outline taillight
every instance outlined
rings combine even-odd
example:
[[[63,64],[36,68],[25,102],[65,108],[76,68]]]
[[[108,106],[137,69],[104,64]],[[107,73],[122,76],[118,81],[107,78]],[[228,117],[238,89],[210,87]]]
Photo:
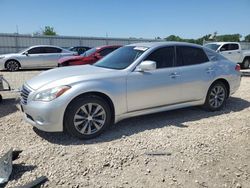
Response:
[[[240,71],[241,69],[239,64],[236,64],[235,69],[236,71]]]

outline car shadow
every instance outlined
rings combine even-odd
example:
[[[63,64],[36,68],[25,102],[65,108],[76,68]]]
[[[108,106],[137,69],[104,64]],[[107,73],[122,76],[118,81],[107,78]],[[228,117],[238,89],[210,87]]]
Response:
[[[0,118],[1,118],[8,115],[16,112],[17,110],[18,112],[18,109],[16,105],[18,104],[18,100],[15,98],[6,98],[8,99],[3,99],[0,103]]]
[[[49,133],[43,132],[35,128],[33,129],[38,135],[46,140],[51,143],[62,145],[71,145],[92,144],[100,142],[107,142],[118,139],[122,138],[124,136],[129,136],[148,130],[156,129],[169,126],[174,126],[180,128],[187,128],[189,127],[185,124],[186,122],[195,121],[206,118],[228,114],[232,112],[236,112],[241,111],[249,107],[250,103],[246,100],[238,98],[232,97],[227,101],[226,106],[220,111],[213,112],[207,111],[199,107],[193,107],[164,112],[136,117],[124,120],[112,126],[106,131],[98,137],[93,139],[87,140],[81,140],[72,137],[65,133]]]

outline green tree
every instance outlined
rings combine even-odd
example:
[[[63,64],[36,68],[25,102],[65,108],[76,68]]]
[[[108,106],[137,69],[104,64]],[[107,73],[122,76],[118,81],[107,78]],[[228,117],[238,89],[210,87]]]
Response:
[[[245,37],[244,41],[246,42],[250,42],[250,34],[246,36]]]
[[[228,34],[226,35],[222,35],[216,36],[216,41],[223,42],[239,42],[241,37],[241,35],[239,34]]]
[[[42,30],[42,34],[45,35],[53,36],[57,35],[57,34],[53,27],[48,26],[44,26],[46,27]]]
[[[183,41],[183,39],[178,36],[172,35],[169,36],[164,39],[167,41]]]

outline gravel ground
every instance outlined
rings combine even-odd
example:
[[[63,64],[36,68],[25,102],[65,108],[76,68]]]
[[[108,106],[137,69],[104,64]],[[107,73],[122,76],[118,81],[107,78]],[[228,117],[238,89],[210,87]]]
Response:
[[[22,120],[22,116],[18,109],[17,95],[13,93],[4,94],[5,99],[0,106],[0,155],[7,151],[10,147],[23,150],[18,160],[14,161],[13,173],[6,187],[11,187],[22,185],[43,175],[47,176],[49,180],[43,187],[161,187],[212,187],[216,188],[223,187],[250,187],[250,89],[250,77],[244,77],[240,89],[229,99],[225,108],[219,112],[208,112],[199,107],[195,107],[133,118],[125,120],[113,126],[98,138],[86,141],[79,141],[63,133],[46,133],[36,130]],[[36,75],[39,71],[21,71],[16,73],[1,72],[7,79],[11,80],[13,86],[18,88],[24,80]]]

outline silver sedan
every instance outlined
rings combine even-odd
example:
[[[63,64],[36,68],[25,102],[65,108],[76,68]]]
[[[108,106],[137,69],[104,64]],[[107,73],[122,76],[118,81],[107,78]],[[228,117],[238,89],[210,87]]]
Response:
[[[78,55],[77,54],[77,53],[66,50],[56,46],[46,45],[40,45],[36,46],[33,46],[18,53],[12,54],[10,54],[0,55],[0,70],[6,69],[10,71],[16,71],[20,69],[31,68],[48,68],[55,67],[58,65],[58,61],[61,57],[66,56]]]
[[[198,45],[186,43],[166,42],[160,43],[142,43],[130,45],[120,48],[93,65],[89,65],[60,68],[53,70],[49,70],[26,82],[23,86],[21,94],[21,105],[25,120],[40,130],[51,132],[66,131],[72,135],[81,139],[93,138],[101,133],[110,125],[123,119],[135,116],[192,106],[203,105],[210,111],[220,110],[224,105],[227,98],[239,88],[241,77],[239,65],[228,60],[219,54],[211,50]]]

